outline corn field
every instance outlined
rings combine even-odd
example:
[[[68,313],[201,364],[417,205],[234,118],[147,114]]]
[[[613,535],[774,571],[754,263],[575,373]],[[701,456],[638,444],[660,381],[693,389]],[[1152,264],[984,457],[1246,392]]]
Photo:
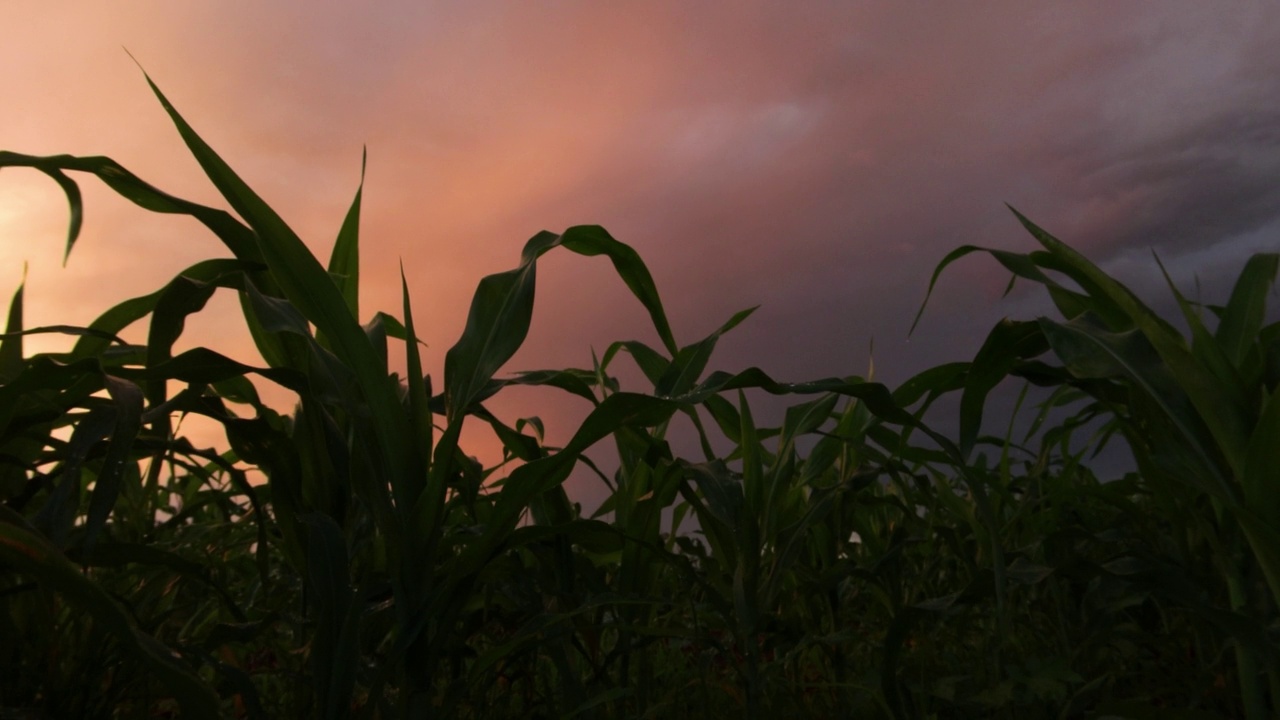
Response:
[[[41,173],[61,186],[70,204],[69,254],[82,225],[79,179],[91,175],[147,212],[188,215],[221,241],[229,255],[197,262],[148,294],[112,306],[86,327],[25,328],[21,286],[10,304],[0,360],[0,718],[1245,718],[1261,720],[1280,714],[1280,324],[1267,319],[1280,255],[1250,257],[1223,304],[1194,303],[1168,283],[1181,317],[1166,319],[1084,257],[1018,213],[1039,248],[1029,253],[965,246],[943,258],[932,278],[968,254],[985,255],[1050,297],[1055,316],[999,322],[972,359],[935,366],[894,388],[855,376],[786,383],[757,370],[713,370],[716,342],[751,313],[743,310],[694,343],[677,342],[649,270],[635,251],[595,225],[532,236],[513,270],[482,278],[440,379],[424,375],[407,282],[401,307],[375,313],[359,307],[359,190],[326,264],[221,160],[152,83],[157,99],[232,212],[173,197],[106,157],[0,155],[0,169]],[[499,374],[530,331],[538,260],[548,252],[603,256],[650,317],[659,345],[619,340],[582,367]],[[262,361],[250,367],[205,346],[174,353],[187,319],[217,293],[234,293]],[[562,447],[547,445],[539,418],[498,418],[485,403],[512,384],[586,399],[593,409]],[[504,449],[504,468],[485,467],[459,447],[464,419],[489,428]],[[583,467],[609,489],[606,503],[589,517],[566,495],[564,480]],[[200,416],[222,428],[225,450],[201,449],[181,433],[181,418]],[[758,424],[746,394],[762,392],[789,398],[779,426]],[[1091,459],[1106,446],[1122,446],[1136,470],[1102,478]],[[70,352],[27,355],[24,337],[50,331],[75,337]],[[999,384],[1024,393],[1012,417],[992,417],[986,401]],[[697,433],[697,456],[674,454],[667,428],[686,419]],[[288,389],[297,405],[281,414],[258,397],[264,382]],[[616,449],[618,468],[598,468],[583,453],[600,444]],[[623,362],[638,368],[648,386],[624,389],[615,372]],[[145,345],[123,342],[119,333],[138,322],[147,328]],[[404,345],[403,375],[387,360],[392,343]]]

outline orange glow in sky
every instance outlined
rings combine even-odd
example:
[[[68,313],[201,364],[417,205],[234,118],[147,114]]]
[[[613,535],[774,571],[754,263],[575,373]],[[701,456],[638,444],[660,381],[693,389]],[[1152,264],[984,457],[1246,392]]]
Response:
[[[364,5],[191,1],[54,4],[19,1],[2,5],[0,149],[32,154],[108,155],[167,192],[223,208],[125,50],[137,59],[199,133],[280,213],[322,258],[326,256],[359,180],[361,149],[369,148],[363,219],[363,312],[400,311],[399,265],[405,264],[429,371],[438,378],[445,351],[461,333],[472,291],[481,276],[515,266],[524,241],[540,230],[599,223],[639,251],[653,272],[680,342],[694,342],[744,307],[763,307],[722,342],[716,370],[757,365],[784,381],[865,373],[874,338],[878,379],[893,384],[936,362],[969,358],[994,319],[1038,307],[1030,295],[999,302],[1007,275],[975,261],[951,274],[909,345],[905,335],[935,263],[963,242],[1025,250],[1031,243],[1002,204],[1007,202],[1141,287],[1160,288],[1159,276],[1123,274],[1154,247],[1177,278],[1230,276],[1245,254],[1276,245],[1280,11],[1271,6],[1223,7],[1183,0],[1159,6],[899,3],[738,3],[731,9],[685,2],[387,3]],[[65,269],[61,267],[67,206],[56,184],[33,170],[0,171],[0,294],[10,295],[28,263],[27,324],[85,324],[122,299],[151,292],[194,261],[226,252],[190,218],[151,215],[85,178],[85,230]],[[657,340],[647,317],[603,259],[552,254],[540,265],[538,302],[529,341],[508,369],[585,366],[614,339]],[[245,362],[257,361],[231,298],[220,298],[189,325],[184,347],[203,343]],[[506,417],[542,414],[554,443],[565,441],[586,408],[522,390],[493,408]],[[31,338],[31,352],[60,348],[57,338]]]

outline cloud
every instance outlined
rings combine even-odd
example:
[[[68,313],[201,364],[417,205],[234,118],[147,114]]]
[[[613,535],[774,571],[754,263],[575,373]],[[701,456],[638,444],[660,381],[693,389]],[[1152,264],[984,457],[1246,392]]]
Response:
[[[1257,229],[1280,215],[1280,196],[1276,194],[1274,178],[1280,175],[1280,96],[1256,107],[1233,110],[1159,137],[1119,149],[1082,148],[1073,154],[1070,171],[1062,182],[1072,202],[1086,210],[1087,221],[1075,230],[1103,256],[1139,245],[1182,252],[1224,242]]]
[[[1006,201],[1106,266],[1160,289],[1141,268],[1154,247],[1177,277],[1230,275],[1277,224],[1280,98],[1280,11],[1264,5],[1225,9],[1187,0],[1160,5],[983,3],[740,3],[735,12],[684,2],[446,4],[403,1],[363,7],[192,2],[63,8],[11,3],[0,10],[5,26],[25,28],[0,50],[12,74],[0,142],[22,152],[108,153],[162,187],[201,201],[220,204],[120,47],[128,46],[197,129],[323,256],[357,185],[359,149],[369,146],[364,219],[366,312],[399,307],[398,266],[404,260],[433,373],[462,328],[471,292],[481,276],[514,266],[522,243],[538,230],[599,222],[640,251],[659,284],[680,339],[693,341],[745,306],[762,308],[722,342],[721,367],[758,364],[782,378],[863,373],[873,337],[880,376],[893,383],[930,364],[969,357],[1001,313],[1037,311],[1030,290],[999,301],[1007,277],[997,265],[974,258],[948,271],[915,338],[904,338],[937,259],[962,242],[1027,251],[1034,244],[1003,206]],[[119,297],[155,288],[187,260],[218,247],[190,224],[157,222],[105,193],[89,194],[85,244],[66,271],[57,268],[62,218],[56,188],[7,193],[8,171],[0,179],[0,229],[6,263],[32,259],[31,299],[71,322]],[[511,368],[588,363],[591,350],[619,338],[653,339],[647,317],[603,263],[560,253],[544,261],[533,332]],[[11,238],[47,237],[48,252]]]

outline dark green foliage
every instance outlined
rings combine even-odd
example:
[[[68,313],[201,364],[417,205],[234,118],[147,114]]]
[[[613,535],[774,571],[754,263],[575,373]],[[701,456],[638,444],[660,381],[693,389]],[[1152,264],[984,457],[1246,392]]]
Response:
[[[704,718],[709,717],[1270,718],[1280,702],[1276,601],[1280,584],[1280,496],[1272,488],[1280,461],[1280,325],[1265,322],[1278,256],[1252,257],[1225,306],[1198,307],[1177,294],[1189,340],[1090,262],[1019,215],[1043,249],[1029,254],[986,250],[1017,277],[1045,285],[1062,317],[1000,322],[974,359],[932,368],[894,390],[854,376],[784,384],[755,369],[708,372],[717,339],[751,314],[741,311],[704,340],[678,344],[648,269],[634,250],[591,225],[532,237],[515,269],[482,279],[438,385],[424,375],[406,282],[401,320],[380,312],[360,320],[359,189],[325,267],[152,87],[189,147],[239,217],[164,194],[107,158],[0,154],[0,167],[32,167],[55,179],[71,203],[70,253],[83,215],[74,173],[90,173],[146,210],[190,215],[221,239],[233,257],[196,263],[154,293],[117,304],[86,328],[23,328],[23,290],[11,302],[0,362],[0,717]],[[530,331],[538,258],[556,248],[605,257],[650,316],[662,346],[617,342],[590,366],[496,377]],[[171,354],[187,318],[219,291],[236,293],[264,367],[245,366],[205,347]],[[541,419],[501,420],[483,404],[510,383],[586,397],[594,408],[564,448],[545,445]],[[466,418],[491,426],[514,468],[501,480],[458,446]],[[584,517],[562,486],[578,466],[592,469],[612,492],[595,517]],[[1117,436],[1133,451],[1137,472],[1099,479],[1087,461]],[[226,450],[199,450],[178,432],[182,416],[208,417],[225,429]],[[775,428],[757,418],[744,391],[798,396]],[[72,352],[26,357],[21,338],[35,331],[77,335]],[[1026,383],[1014,417],[990,418],[987,396],[1012,378]],[[930,429],[935,400],[960,392],[958,439]],[[666,440],[676,415],[690,419],[703,455],[679,458]],[[278,383],[298,396],[287,416],[263,405],[252,381]],[[653,387],[624,391],[610,368],[624,352]],[[620,467],[605,474],[583,453],[606,439],[616,446]],[[115,337],[127,326],[150,318],[145,347]],[[389,341],[405,342],[407,377],[388,367]],[[963,247],[942,260],[945,265],[980,248]]]

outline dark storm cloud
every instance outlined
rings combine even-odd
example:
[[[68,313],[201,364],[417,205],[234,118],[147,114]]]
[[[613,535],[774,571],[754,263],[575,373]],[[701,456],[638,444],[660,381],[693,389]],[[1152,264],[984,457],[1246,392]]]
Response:
[[[910,348],[882,340],[899,337],[919,301],[929,271],[946,250],[964,242],[1029,249],[1031,241],[1001,205],[1006,199],[1103,263],[1133,247],[1161,249],[1177,276],[1179,255],[1216,246],[1231,253],[1239,237],[1264,227],[1277,213],[1274,95],[1254,80],[1274,76],[1280,66],[1258,37],[1237,18],[1178,18],[1152,23],[1147,18],[1115,16],[1092,31],[1028,37],[1037,52],[1026,58],[1001,45],[1000,29],[1017,36],[1019,12],[1002,26],[984,31],[958,22],[947,40],[934,44],[940,23],[919,27],[918,56],[909,59],[907,46],[880,45],[861,57],[868,65],[885,67],[873,114],[862,112],[870,74],[828,66],[816,74],[831,84],[825,93],[811,89],[823,111],[790,155],[805,157],[803,176],[820,182],[795,181],[781,161],[767,171],[780,181],[770,186],[775,203],[753,194],[749,182],[727,175],[735,194],[696,194],[703,207],[663,220],[671,226],[683,222],[687,233],[714,220],[728,276],[743,277],[761,296],[761,363],[785,369],[836,373],[864,355],[870,335],[878,338],[881,366],[919,368],[923,360],[899,354],[922,351],[928,362],[965,357],[999,313],[988,309],[1004,279],[991,262],[985,272],[950,271],[972,285],[934,302],[930,338],[917,337]],[[948,41],[967,30],[975,49],[948,55]],[[1252,42],[1239,42],[1230,32],[1243,29]],[[821,352],[796,352],[797,346],[821,348]]]
[[[1254,231],[1280,216],[1280,193],[1276,190],[1280,172],[1280,94],[1263,106],[1234,109],[1158,140],[1107,153],[1094,148],[1080,148],[1071,164],[1072,175],[1063,182],[1071,202],[1087,207],[1097,199],[1109,206],[1107,212],[1091,219],[1091,226],[1080,230],[1089,243],[1097,246],[1097,255],[1104,257],[1137,246],[1181,252],[1220,243]]]

